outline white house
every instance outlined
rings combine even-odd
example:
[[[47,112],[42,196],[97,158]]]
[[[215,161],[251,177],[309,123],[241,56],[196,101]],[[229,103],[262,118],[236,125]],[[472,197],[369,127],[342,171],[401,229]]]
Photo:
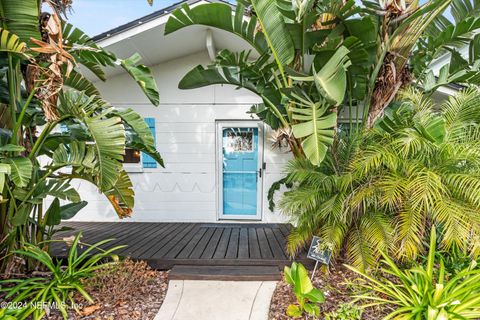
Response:
[[[136,192],[135,205],[132,217],[122,221],[191,222],[227,222],[231,221],[282,222],[286,219],[278,212],[271,212],[268,207],[267,195],[272,183],[283,177],[284,166],[291,157],[287,148],[272,150],[269,138],[272,131],[256,118],[247,112],[252,104],[260,102],[259,98],[248,91],[230,86],[216,85],[193,90],[179,90],[178,85],[181,78],[196,65],[209,65],[219,49],[227,48],[233,51],[249,49],[248,44],[232,34],[202,26],[194,26],[182,29],[168,36],[164,36],[165,25],[172,11],[181,4],[177,4],[94,37],[98,44],[120,57],[128,57],[137,52],[143,57],[143,63],[150,67],[158,84],[161,102],[159,107],[152,106],[134,82],[130,80],[121,68],[107,70],[108,81],[94,83],[105,99],[119,108],[131,107],[145,118],[155,136],[157,148],[165,161],[165,169],[159,166],[147,156],[129,153],[126,158],[130,163],[123,164],[131,177]],[[82,196],[89,204],[72,220],[81,221],[115,221],[119,220],[110,203],[87,182],[78,182],[77,187]],[[441,98],[453,92],[455,88],[441,88],[437,97]],[[192,6],[218,0],[186,0]],[[91,74],[90,80],[97,79]]]
[[[136,194],[132,217],[123,221],[167,221],[210,222],[240,220],[244,221],[277,222],[285,220],[280,214],[271,212],[268,208],[267,193],[272,183],[281,178],[283,168],[290,157],[286,150],[272,150],[269,140],[270,130],[248,112],[252,104],[260,102],[259,98],[245,90],[238,90],[234,87],[217,85],[193,90],[181,90],[177,87],[180,80],[190,69],[200,64],[209,64],[216,54],[217,48],[226,48],[237,51],[248,49],[248,45],[229,33],[196,25],[164,37],[164,28],[170,14],[178,5],[170,7],[95,37],[96,42],[103,47],[121,57],[128,57],[138,51],[143,58],[143,63],[150,67],[156,79],[160,92],[161,102],[159,107],[152,106],[133,82],[119,69],[108,70],[108,81],[95,83],[104,98],[118,108],[133,108],[146,119],[155,135],[157,147],[165,162],[165,168],[154,165],[148,157],[142,155],[138,163],[126,163],[125,166],[133,182]],[[78,189],[83,199],[90,203],[73,219],[79,221],[117,221],[117,216],[107,200],[86,182],[78,182]],[[194,6],[207,1],[186,1]],[[131,155],[130,160],[135,162],[135,155]]]

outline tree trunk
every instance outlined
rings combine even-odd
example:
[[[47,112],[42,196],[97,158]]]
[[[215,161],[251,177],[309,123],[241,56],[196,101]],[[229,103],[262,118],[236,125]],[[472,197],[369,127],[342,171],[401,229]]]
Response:
[[[382,116],[383,116],[385,110],[395,98],[400,89],[411,83],[412,79],[411,73],[409,67],[405,64],[399,72],[398,71],[392,54],[388,54],[385,58],[382,68],[376,80],[375,87],[373,92],[366,122],[366,129],[372,128],[376,120]]]

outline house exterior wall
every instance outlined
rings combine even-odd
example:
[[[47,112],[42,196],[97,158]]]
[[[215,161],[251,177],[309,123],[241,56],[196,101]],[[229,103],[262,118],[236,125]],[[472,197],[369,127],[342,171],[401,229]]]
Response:
[[[129,172],[136,192],[135,205],[132,216],[121,221],[196,222],[217,222],[216,201],[217,197],[216,176],[216,120],[253,120],[252,115],[246,114],[252,104],[259,102],[259,98],[245,90],[238,90],[230,86],[213,86],[191,90],[181,90],[177,88],[179,81],[186,72],[196,65],[209,63],[206,51],[151,67],[159,87],[161,103],[159,107],[151,106],[137,86],[127,75],[121,75],[111,78],[105,83],[96,84],[105,99],[120,108],[131,107],[144,117],[155,118],[155,128],[157,148],[165,161],[165,168],[145,168],[140,172]],[[268,208],[267,194],[272,183],[283,177],[282,171],[290,156],[285,150],[271,150],[269,139],[272,130],[265,129],[264,159],[266,166],[263,182],[262,222],[278,222],[286,220],[279,212],[271,212]],[[82,196],[90,204],[73,218],[78,221],[115,221],[119,220],[107,200],[89,183],[75,180],[75,184]]]

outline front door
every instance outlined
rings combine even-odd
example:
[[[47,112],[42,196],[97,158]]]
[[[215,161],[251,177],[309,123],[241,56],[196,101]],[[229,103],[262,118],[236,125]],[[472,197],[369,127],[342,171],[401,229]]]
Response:
[[[261,219],[262,179],[262,166],[263,161],[262,154],[263,140],[261,127],[259,122],[245,121],[234,121],[232,122],[217,122],[217,128],[218,164],[217,168],[218,176],[218,214],[220,219],[250,219],[257,220]]]

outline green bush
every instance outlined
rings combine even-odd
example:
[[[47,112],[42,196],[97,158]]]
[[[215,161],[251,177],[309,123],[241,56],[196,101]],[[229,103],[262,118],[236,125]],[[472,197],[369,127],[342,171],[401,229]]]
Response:
[[[372,130],[345,136],[337,135],[333,150],[334,154],[316,168],[306,161],[297,160],[290,163],[287,168],[288,176],[286,182],[293,184],[293,189],[284,193],[279,208],[294,221],[295,227],[288,237],[288,251],[292,255],[308,243],[313,235],[319,236],[325,241],[335,244],[333,255],[343,255],[354,266],[361,269],[377,265],[383,251],[394,254],[396,259],[415,262],[424,252],[424,242],[431,222],[441,226],[440,249],[450,251],[454,246],[468,255],[480,256],[478,217],[480,206],[480,92],[479,88],[470,88],[458,93],[439,105],[419,91],[411,89],[403,92],[399,101],[389,109]]]
[[[335,311],[325,314],[325,320],[361,320],[362,316],[362,309],[351,303],[346,303],[339,305],[339,306]]]
[[[383,319],[423,319],[434,320],[457,319],[480,319],[480,271],[477,267],[477,263],[473,261],[468,267],[449,277],[446,272],[443,257],[436,264],[436,235],[435,228],[432,227],[429,252],[426,265],[418,264],[408,269],[403,270],[387,255],[383,253],[383,261],[386,267],[380,270],[389,278],[377,279],[353,267],[347,267],[363,276],[368,282],[359,284],[362,288],[378,293],[374,295],[366,294],[357,296],[357,298],[373,301],[372,305],[391,305],[396,309]]]
[[[26,243],[23,250],[16,250],[16,254],[28,257],[44,266],[52,275],[48,277],[35,277],[24,279],[9,279],[0,281],[0,285],[5,286],[0,290],[6,292],[5,298],[15,306],[22,306],[3,310],[3,316],[13,316],[24,319],[30,315],[34,320],[41,319],[45,314],[45,307],[53,306],[59,310],[66,320],[68,316],[67,308],[71,307],[79,312],[78,308],[72,295],[76,292],[80,294],[90,303],[95,302],[84,289],[83,280],[92,277],[95,271],[113,262],[105,262],[106,259],[118,260],[117,256],[112,253],[124,246],[117,246],[107,250],[102,250],[100,246],[112,240],[103,240],[93,245],[89,245],[83,252],[79,252],[80,241],[81,232],[74,237],[69,253],[66,266],[62,266],[62,261],[55,262],[49,254],[35,245]]]
[[[286,311],[287,315],[294,318],[302,317],[305,312],[313,316],[319,316],[320,310],[318,304],[324,302],[325,298],[323,294],[320,290],[313,287],[307,271],[303,265],[299,263],[293,262],[291,268],[287,267],[284,268],[284,278],[286,282],[292,286],[297,300],[298,305],[290,304]]]

